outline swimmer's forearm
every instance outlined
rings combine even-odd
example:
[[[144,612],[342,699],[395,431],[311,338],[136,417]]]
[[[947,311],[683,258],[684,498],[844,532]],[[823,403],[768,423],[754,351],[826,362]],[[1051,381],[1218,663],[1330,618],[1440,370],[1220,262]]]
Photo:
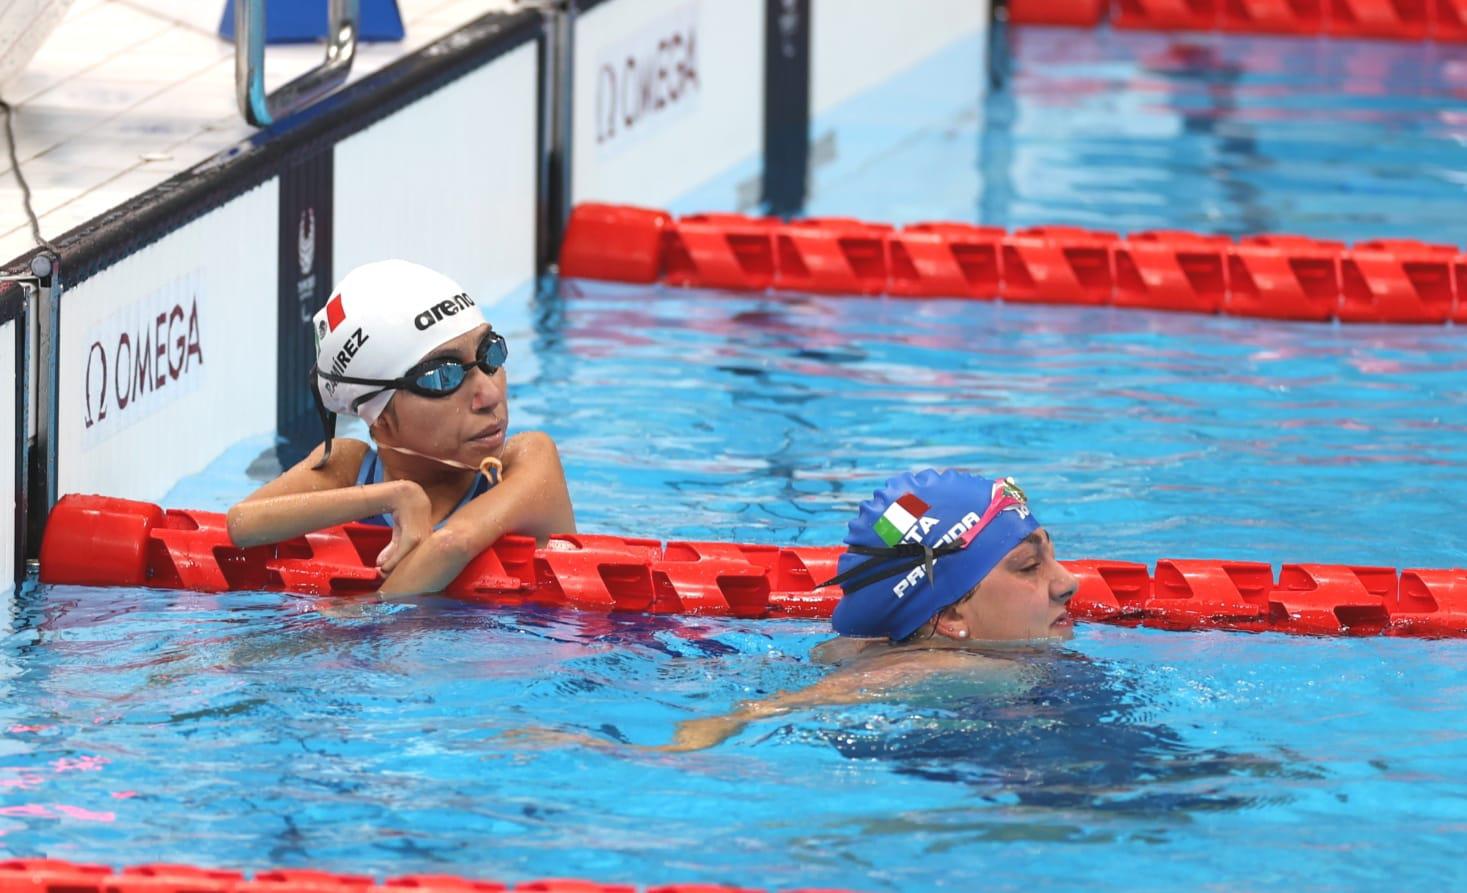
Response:
[[[432,533],[420,544],[406,555],[378,590],[381,595],[410,595],[444,591],[478,552],[470,552],[449,530],[441,529]]]
[[[227,525],[231,540],[239,548],[279,542],[330,526],[397,511],[409,500],[427,500],[426,495],[418,485],[410,481],[392,481],[312,492],[297,493],[242,502],[232,507],[227,514]]]
[[[534,536],[542,546],[552,533],[574,533],[574,516],[557,450],[549,437],[534,431],[516,436],[512,449],[506,452],[503,478],[495,488],[455,513],[442,528],[434,532],[404,558],[378,591],[385,595],[404,595],[443,591],[475,557],[507,534]]]

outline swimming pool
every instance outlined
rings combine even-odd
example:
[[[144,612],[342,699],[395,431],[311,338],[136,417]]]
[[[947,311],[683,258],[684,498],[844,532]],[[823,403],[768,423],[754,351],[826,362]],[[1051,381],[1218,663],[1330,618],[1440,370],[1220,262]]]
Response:
[[[758,724],[716,750],[678,757],[573,746],[532,746],[504,733],[542,727],[646,744],[665,741],[675,722],[819,677],[807,657],[823,625],[486,610],[432,598],[413,605],[340,605],[268,594],[218,595],[54,587],[27,592],[4,648],[0,844],[9,853],[121,864],[152,860],[246,867],[299,866],[381,874],[433,871],[512,880],[550,874],[650,883],[689,881],[885,890],[1055,885],[1157,890],[1195,887],[1400,889],[1461,880],[1454,844],[1465,824],[1463,642],[1336,640],[1082,627],[1071,647],[1017,656],[1001,679],[946,678],[882,704],[813,710]],[[969,466],[1016,475],[1067,557],[1212,557],[1458,566],[1467,450],[1459,329],[1313,326],[1067,307],[723,295],[579,284],[495,309],[513,344],[514,425],[549,429],[562,445],[583,529],[780,543],[836,543],[852,508],[890,471],[927,464]],[[1441,119],[1457,57],[1416,47],[1419,72],[1382,94],[1351,98],[1304,130],[1290,114],[1257,114],[1255,105],[1306,105],[1315,73],[1403,57],[1395,45],[1206,38],[1220,60],[1275,55],[1288,70],[1215,91],[1209,66],[1146,76],[1171,90],[1136,90],[1134,60],[1195,39],[1029,30],[1019,35],[1013,92],[962,108],[910,106],[914,135],[860,168],[842,169],[840,147],[891,126],[889,96],[875,94],[831,119],[834,147],[810,210],[892,220],[951,215],[1010,225],[1061,222],[1237,231],[1277,227],[1325,236],[1409,235],[1450,239],[1452,127]],[[268,440],[244,442],[166,496],[170,505],[218,509],[272,471]],[[1380,193],[1403,181],[1410,205],[1342,200],[1326,182]],[[1083,124],[1105,115],[1126,137],[1120,150],[1098,151]],[[1198,132],[1155,95],[1171,96],[1217,127]],[[1392,139],[1344,153],[1354,134],[1389,126]],[[1209,153],[1248,190],[1193,167]],[[1026,76],[1026,61],[1060,53],[1072,63]],[[1445,160],[1400,182],[1411,152]],[[1295,172],[1336,165],[1296,197]],[[920,97],[920,77],[889,89]],[[1247,153],[1234,140],[1243,125],[1255,132]],[[1066,72],[1095,88],[1077,97]]]

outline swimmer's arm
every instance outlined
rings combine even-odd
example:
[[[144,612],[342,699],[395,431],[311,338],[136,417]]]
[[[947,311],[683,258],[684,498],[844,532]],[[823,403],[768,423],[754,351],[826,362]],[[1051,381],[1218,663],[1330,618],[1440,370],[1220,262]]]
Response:
[[[503,472],[499,485],[470,501],[402,560],[380,589],[382,594],[395,595],[442,591],[471,560],[506,534],[533,535],[542,546],[551,534],[575,532],[575,521],[565,476],[554,441],[542,432],[525,432],[510,439],[502,456]]]
[[[685,752],[712,747],[739,733],[751,722],[817,706],[865,703],[888,697],[892,691],[912,684],[927,676],[946,671],[972,671],[974,657],[958,653],[928,652],[917,653],[894,650],[868,661],[860,666],[840,669],[808,687],[791,692],[781,692],[769,698],[741,703],[730,713],[720,716],[688,720],[679,723],[671,743],[648,749],[666,752]]]
[[[324,468],[316,469],[325,446],[319,446],[305,459],[231,508],[227,515],[227,525],[232,543],[241,548],[282,541],[313,531],[383,513],[397,513],[421,507],[421,515],[428,515],[427,496],[418,485],[407,480],[356,486],[356,478],[368,446],[363,442],[347,439],[335,439],[331,459]]]
[[[719,716],[686,720],[677,724],[672,743],[648,748],[657,752],[684,752],[710,748],[739,733],[752,722],[816,706],[853,704],[876,700],[886,695],[895,678],[883,672],[857,672],[837,671],[812,685],[792,692],[781,692],[768,698],[740,703],[732,712]]]

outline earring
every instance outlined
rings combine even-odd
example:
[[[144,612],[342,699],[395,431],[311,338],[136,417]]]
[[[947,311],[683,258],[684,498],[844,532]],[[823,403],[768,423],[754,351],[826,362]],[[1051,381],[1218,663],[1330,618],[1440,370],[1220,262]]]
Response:
[[[959,631],[958,636],[960,638],[968,638],[968,631],[965,629]]]

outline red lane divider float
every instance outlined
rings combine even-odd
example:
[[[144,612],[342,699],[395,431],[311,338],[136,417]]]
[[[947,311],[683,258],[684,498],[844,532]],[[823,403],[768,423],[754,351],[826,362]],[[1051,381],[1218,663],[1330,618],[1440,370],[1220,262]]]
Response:
[[[1136,563],[1082,560],[1065,562],[1081,583],[1070,609],[1079,619],[1171,629],[1211,628],[1323,635],[1467,636],[1467,571],[1302,564],[1285,564],[1276,579],[1269,564],[1207,560],[1161,560],[1153,572]],[[473,560],[447,588],[449,595],[486,603],[563,605],[592,610],[769,618],[829,618],[841,592],[815,585],[834,576],[841,547],[786,547],[697,541],[668,541],[590,534],[554,536],[544,548],[524,537],[507,537]],[[238,549],[231,544],[220,513],[163,510],[151,504],[107,497],[65,496],[51,513],[42,546],[40,576],[42,583],[186,589],[196,591],[263,590],[343,597],[373,591],[380,581],[372,563],[391,535],[387,528],[356,524],[333,527],[273,546]]]
[[[510,885],[493,881],[471,880],[449,875],[412,875],[392,878],[379,883],[370,877],[300,869],[283,869],[259,872],[249,879],[239,872],[166,864],[128,866],[115,873],[109,866],[81,864],[49,859],[18,859],[0,862],[0,893],[410,893],[634,893],[765,893],[764,888],[700,884],[675,884],[649,887],[555,878],[528,881]],[[843,893],[838,890],[790,890],[786,893]]]
[[[1167,230],[1139,232],[1125,236],[1073,227],[1038,227],[1015,231],[957,223],[920,223],[899,228],[845,218],[816,218],[789,222],[731,214],[699,214],[676,219],[661,211],[585,203],[574,209],[561,252],[561,274],[566,277],[751,292],[773,289],[810,294],[948,298],[1140,308],[1290,320],[1423,324],[1467,321],[1467,256],[1453,246],[1405,240],[1374,240],[1347,247],[1343,243],[1282,234],[1248,236],[1236,243],[1227,237]]]
[[[1224,31],[1257,34],[1314,35],[1459,42],[1467,40],[1467,3],[1462,0],[1009,0],[1009,20],[1014,23],[1095,27],[1108,18],[1116,28],[1148,30]]]

